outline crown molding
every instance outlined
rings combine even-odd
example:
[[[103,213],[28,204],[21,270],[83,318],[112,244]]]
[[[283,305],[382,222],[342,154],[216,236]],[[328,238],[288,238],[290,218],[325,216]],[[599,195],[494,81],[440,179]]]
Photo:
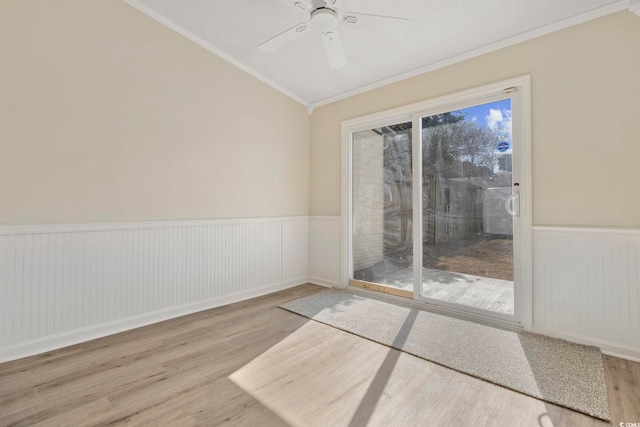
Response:
[[[309,109],[309,102],[257,72],[253,69],[225,52],[214,45],[191,32],[162,14],[152,9],[138,0],[123,0],[124,2],[143,13],[173,30],[211,52],[245,72],[276,90],[305,106]]]
[[[432,71],[523,42],[620,11],[627,10],[640,15],[640,0],[619,0],[615,2],[569,18],[487,45],[426,65],[422,67],[365,85],[358,88],[315,101],[308,101],[276,83],[214,45],[189,31],[165,16],[147,6],[139,0],[123,0],[124,2],[194,42],[271,87],[305,106],[310,116],[315,108],[332,103],[375,89]]]
[[[504,48],[520,43],[592,20],[627,9],[632,9],[629,5],[629,0],[619,0],[610,4],[530,31],[457,55],[424,66],[389,78],[383,79],[361,87],[324,99],[310,102],[310,108],[315,108],[332,103],[378,88],[432,71]],[[630,0],[639,4],[640,0]],[[637,4],[636,9],[640,8]]]

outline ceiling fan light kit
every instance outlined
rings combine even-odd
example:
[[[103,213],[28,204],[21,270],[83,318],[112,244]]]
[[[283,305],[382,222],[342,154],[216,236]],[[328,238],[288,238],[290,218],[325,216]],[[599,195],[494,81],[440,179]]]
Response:
[[[292,2],[293,6],[309,13],[309,19],[281,33],[259,45],[258,49],[266,53],[270,53],[280,48],[301,36],[310,29],[317,31],[321,37],[330,68],[335,69],[346,66],[347,62],[338,28],[342,24],[347,27],[363,31],[384,33],[393,36],[400,36],[406,34],[409,28],[409,19],[402,18],[347,12],[340,16],[336,10],[341,0],[315,0],[315,5],[321,4],[315,8],[312,4],[302,1]]]
[[[310,24],[312,28],[322,33],[333,30],[337,27],[338,23],[338,17],[337,13],[333,10],[328,8],[318,8],[311,12],[310,19]]]

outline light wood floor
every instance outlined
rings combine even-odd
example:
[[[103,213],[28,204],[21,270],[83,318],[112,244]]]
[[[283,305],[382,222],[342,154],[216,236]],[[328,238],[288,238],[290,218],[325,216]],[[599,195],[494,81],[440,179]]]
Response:
[[[279,303],[323,290],[317,286],[305,285],[290,290],[176,319],[37,356],[0,365],[0,425],[126,425],[361,426],[587,426],[607,425],[588,416],[519,394],[309,320],[277,308]],[[640,422],[640,364],[604,356],[611,413],[615,426],[622,422]]]

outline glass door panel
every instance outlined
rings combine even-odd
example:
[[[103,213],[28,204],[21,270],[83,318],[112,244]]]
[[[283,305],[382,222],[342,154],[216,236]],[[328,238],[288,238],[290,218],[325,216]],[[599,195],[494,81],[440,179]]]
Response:
[[[352,133],[352,257],[353,273],[350,285],[409,298],[413,298],[413,264],[412,165],[412,122],[406,122]]]
[[[512,193],[512,164],[511,99],[503,99],[458,110],[421,118],[422,168],[422,281],[419,293],[421,297],[447,305],[456,305],[510,316],[514,315],[513,219],[504,204]]]

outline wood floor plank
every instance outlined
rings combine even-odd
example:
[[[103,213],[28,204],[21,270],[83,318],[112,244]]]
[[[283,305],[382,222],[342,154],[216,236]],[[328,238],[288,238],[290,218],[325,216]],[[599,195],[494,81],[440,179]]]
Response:
[[[18,421],[23,425],[31,425],[50,418],[63,417],[65,413],[73,413],[83,407],[106,398],[106,394],[111,390],[121,390],[133,387],[141,388],[167,377],[164,369],[156,365],[121,368],[117,371],[104,371],[93,375],[79,376],[70,382],[65,381],[48,384],[37,390],[40,397],[39,402],[21,411],[17,414],[12,414],[12,419]],[[0,417],[0,425],[4,424]]]
[[[606,355],[604,355],[603,359],[605,370],[605,375],[607,382],[607,391],[609,399],[610,409],[612,420],[617,421],[614,425],[618,424],[622,422],[640,423],[640,363],[630,361]]]
[[[31,408],[35,405],[42,402],[42,399],[39,397],[35,388],[21,388],[13,382],[7,382],[7,391],[4,391],[4,380],[0,384],[0,427],[2,424],[2,417],[7,416],[16,412],[24,411],[31,412]]]
[[[480,426],[601,426],[605,423],[572,410],[549,404],[468,376],[279,309],[277,304],[321,291],[320,286],[304,285],[292,289],[187,316],[37,356],[0,365],[0,426],[19,425],[134,425],[327,426],[397,426],[418,425],[451,426],[469,425]],[[640,364],[605,356],[604,361],[613,424],[640,421]]]
[[[255,426],[284,426],[289,425],[250,395],[245,392],[226,377],[222,377],[212,381],[208,381],[199,387],[188,392],[182,397],[184,408],[202,425],[213,425],[217,426],[224,425],[234,426],[238,425]],[[213,412],[211,408],[217,408]]]
[[[33,423],[30,419],[25,425],[37,427],[89,425],[91,421],[102,414],[110,412],[111,408],[108,401],[104,397],[99,399],[90,401],[78,406],[74,405],[70,410],[63,411],[39,412],[39,417]]]

